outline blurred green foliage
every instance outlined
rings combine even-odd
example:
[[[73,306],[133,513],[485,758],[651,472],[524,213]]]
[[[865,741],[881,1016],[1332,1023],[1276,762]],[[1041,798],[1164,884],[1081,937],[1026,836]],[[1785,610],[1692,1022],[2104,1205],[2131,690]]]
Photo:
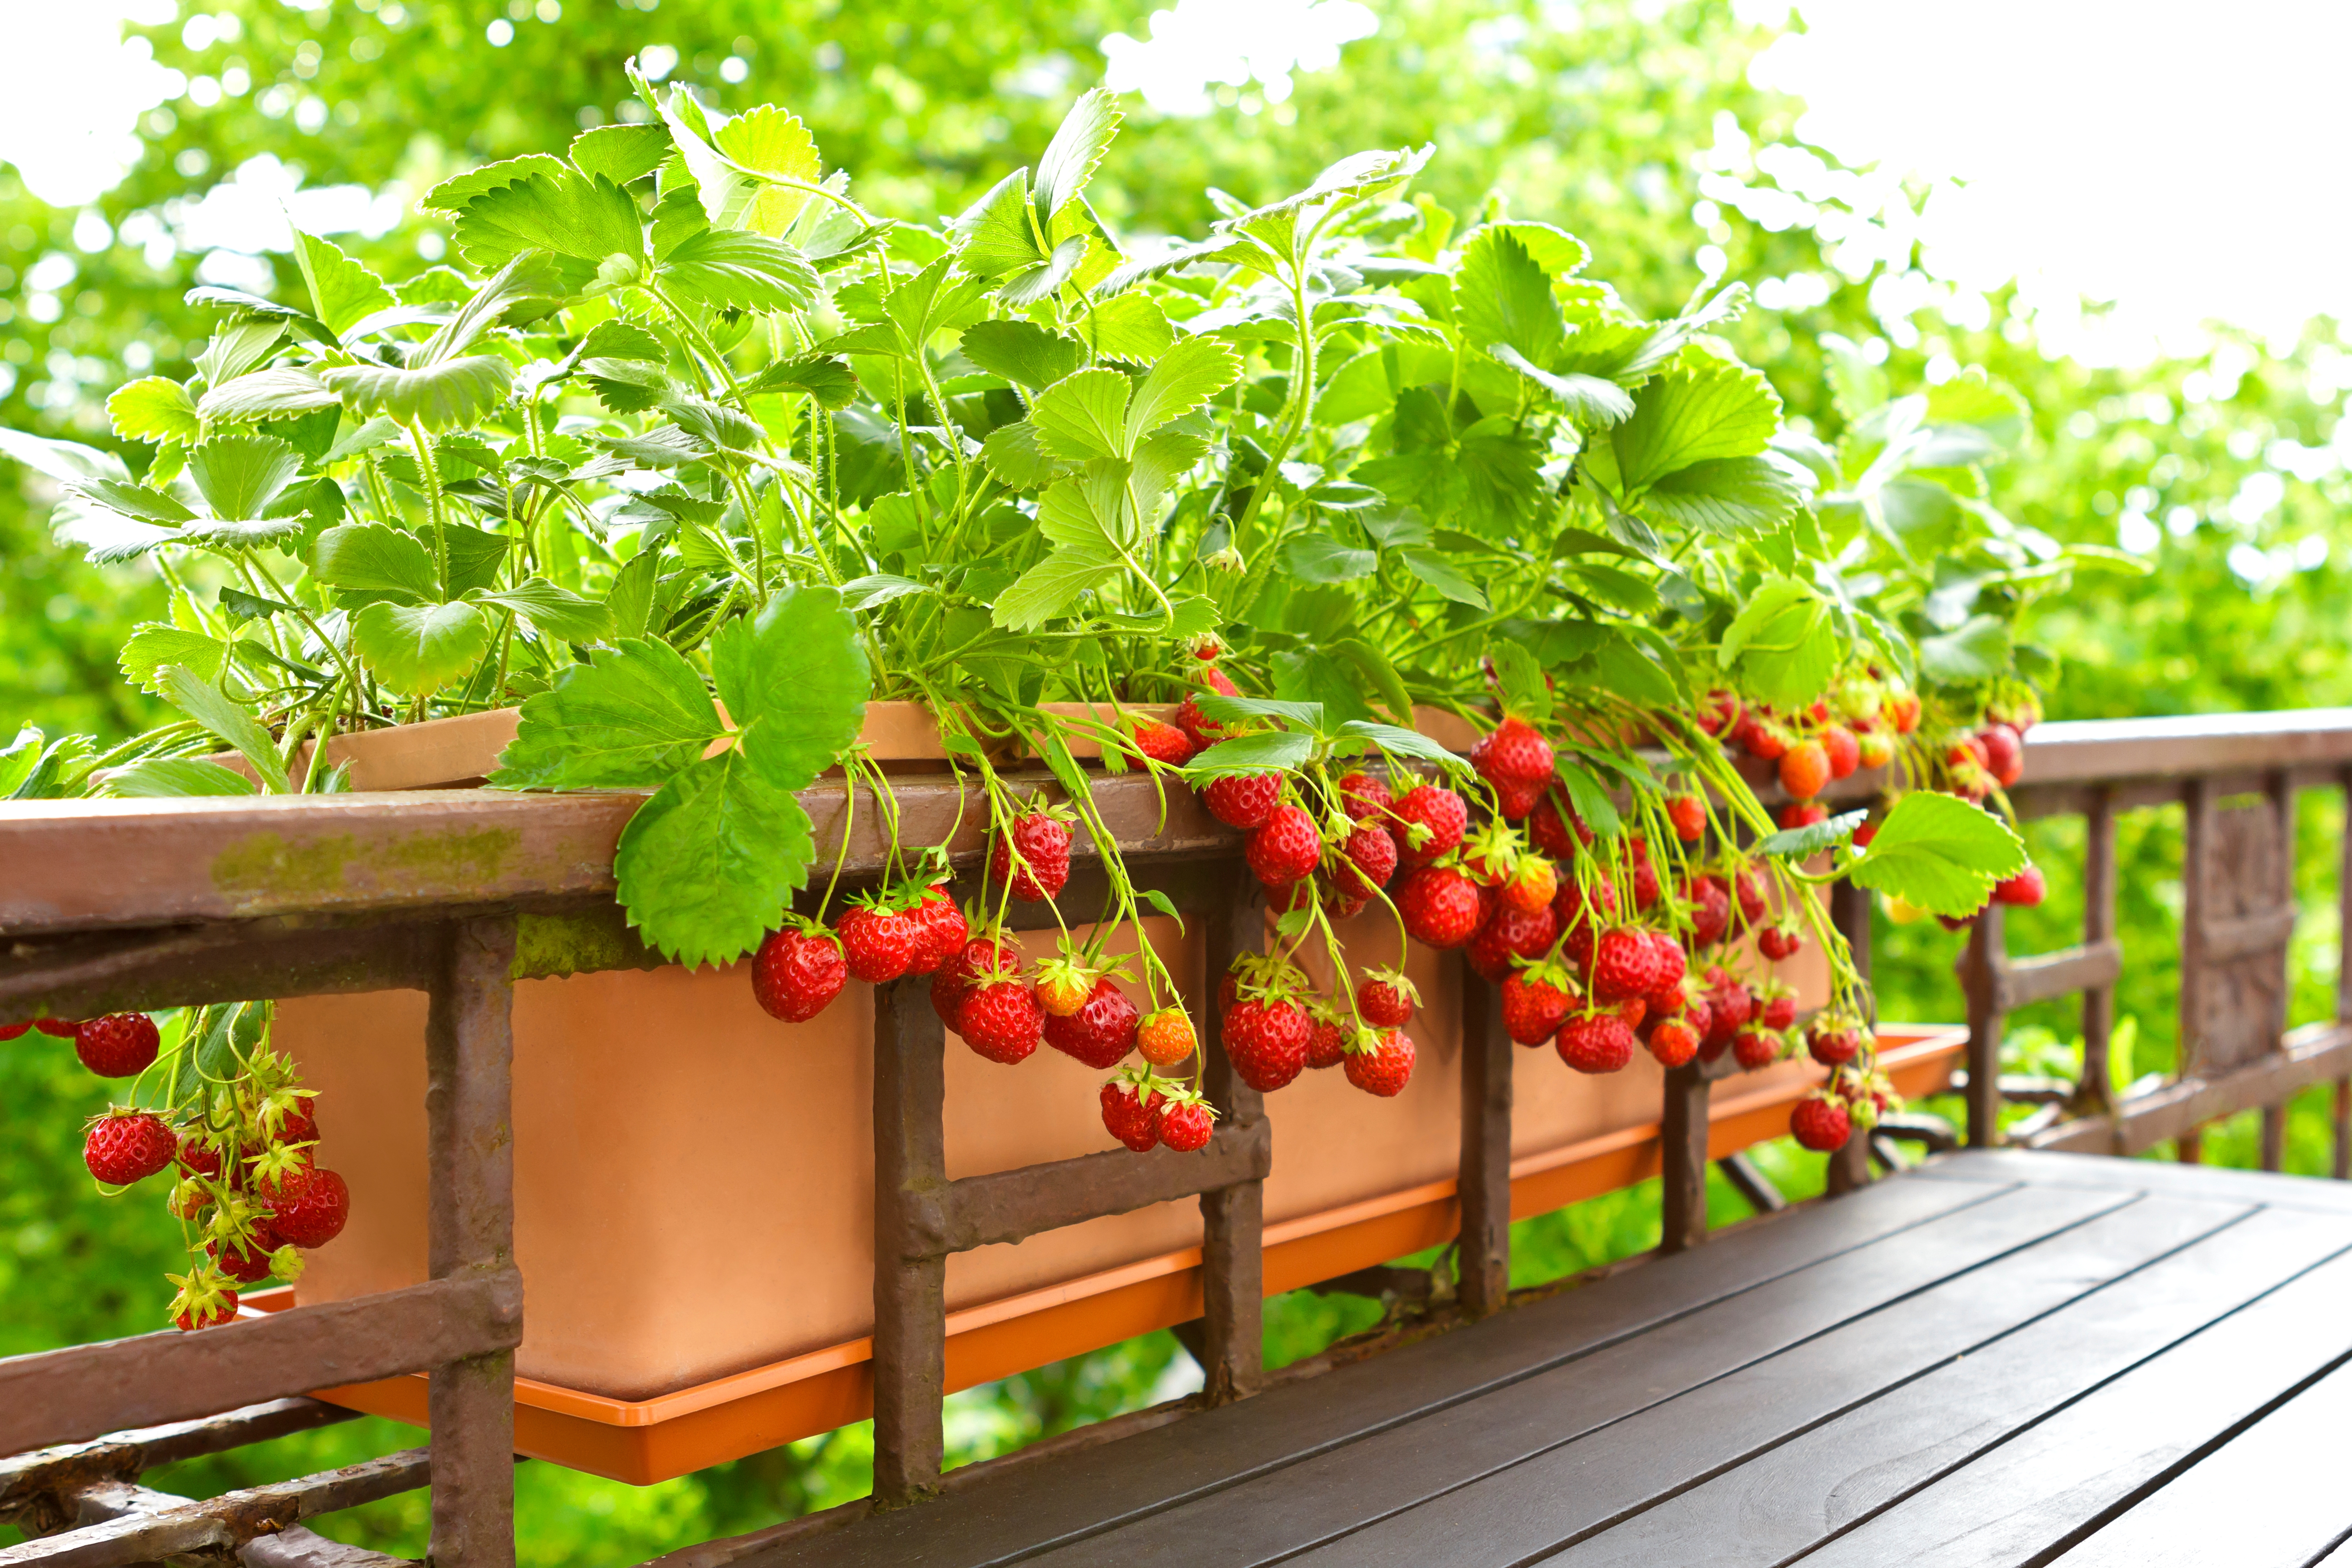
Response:
[[[1391,0],[1336,69],[1302,74],[1286,103],[1229,88],[1197,119],[1132,109],[1116,164],[1092,192],[1111,224],[1135,233],[1194,231],[1211,216],[1206,186],[1261,200],[1354,148],[1437,141],[1439,156],[1417,187],[1462,212],[1493,198],[1558,217],[1589,241],[1641,310],[1672,310],[1667,281],[1709,261],[1758,287],[1760,306],[1729,333],[1797,413],[1835,426],[1816,341],[1828,331],[1862,342],[1902,387],[1981,363],[2029,397],[2034,436],[1993,497],[2007,515],[2064,541],[2125,544],[2152,561],[2150,577],[2084,579],[2039,625],[2068,668],[2048,707],[2060,719],[2352,703],[2352,537],[2343,463],[2327,461],[2352,365],[2331,322],[2286,345],[2218,329],[2196,355],[2103,369],[2046,353],[2041,321],[2013,291],[1981,299],[1937,282],[1882,218],[1884,194],[1794,142],[1799,103],[1753,88],[1746,67],[1771,34],[1737,20],[1728,0]],[[622,61],[655,44],[675,51],[674,73],[732,110],[767,100],[792,106],[879,207],[953,212],[1015,163],[1034,159],[1073,97],[1098,78],[1106,33],[1145,34],[1150,0],[619,0],[615,5],[371,0],[305,9],[274,0],[213,0],[209,24],[146,28],[153,54],[194,89],[144,117],[139,165],[87,213],[46,207],[0,165],[0,424],[109,444],[100,398],[129,374],[184,372],[187,345],[205,329],[179,297],[198,279],[268,287],[288,259],[187,249],[211,192],[359,186],[403,216],[384,232],[336,237],[382,269],[440,255],[446,237],[412,198],[457,168],[537,149],[629,110]],[[0,1353],[152,1329],[175,1236],[149,1198],[101,1199],[78,1169],[79,1124],[105,1100],[63,1044],[35,1034],[1,1047]],[[121,637],[163,605],[152,576],[89,568],[47,542],[44,482],[13,474],[0,489],[0,717],[119,738],[158,716],[111,668]],[[517,1477],[526,1563],[615,1564],[851,1499],[866,1489],[871,1433],[861,1425],[646,1489],[527,1463]],[[954,1396],[948,1426],[961,1463],[1185,1390],[1190,1360],[1164,1332]],[[2132,1074],[2168,1068],[2175,1035],[2180,829],[2175,810],[2126,817],[2119,840]],[[1534,1284],[1654,1246],[1659,1220],[1654,1184],[1516,1225],[1514,1282]],[[378,1454],[416,1440],[410,1430],[372,1419],[158,1472],[150,1483],[203,1494]],[[2333,1013],[2338,802],[2312,797],[2303,804],[2297,885],[2310,916],[2294,954],[2295,1022]],[[1957,937],[1881,921],[1874,942],[1885,1016],[1955,1017]],[[2017,952],[2063,946],[2080,930],[2080,822],[2060,820],[2028,828],[2053,896],[2010,923]],[[1268,1359],[1280,1365],[1380,1322],[1379,1303],[1297,1292],[1268,1303]],[[323,1521],[336,1538],[421,1556],[424,1500],[410,1495]],[[2070,1063],[2080,1020],[2053,1003],[2021,1016],[2011,1047],[2019,1066]],[[2326,1112],[2315,1095],[2294,1108],[2289,1168],[2326,1169]],[[1819,1191],[1822,1162],[1781,1141],[1757,1155],[1792,1196]],[[2207,1158],[2252,1163],[2251,1118],[2209,1134]],[[1710,1202],[1718,1224],[1747,1212],[1719,1179]]]

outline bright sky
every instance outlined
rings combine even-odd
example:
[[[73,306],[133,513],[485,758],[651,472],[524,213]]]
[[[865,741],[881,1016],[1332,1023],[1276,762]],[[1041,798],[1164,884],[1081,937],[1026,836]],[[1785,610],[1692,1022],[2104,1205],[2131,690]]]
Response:
[[[2228,7],[2168,0],[1800,0],[1809,32],[1783,39],[1758,65],[1759,80],[1807,97],[1801,137],[1848,163],[1959,179],[1918,222],[1933,273],[1979,289],[2021,275],[2041,300],[2116,300],[2121,338],[2178,333],[2211,316],[2280,333],[2317,310],[2352,316],[2352,123],[2344,80],[2352,54],[2352,0],[2238,0]],[[124,15],[212,30],[211,17],[173,0],[0,0],[0,32],[37,69],[21,72],[0,100],[0,156],[16,163],[33,191],[61,205],[85,203],[120,176],[136,115],[187,85],[117,39]],[[1155,11],[1138,0],[1134,26],[1104,44],[1108,79],[1171,113],[1204,112],[1215,86],[1248,87],[1280,102],[1297,73],[1346,68],[1347,44],[1376,28],[1378,8],[1349,0],[1180,0]],[[257,170],[183,241],[200,244],[273,227],[284,172]],[[346,226],[378,226],[390,216],[345,192]],[[1777,20],[1786,0],[1738,0],[1744,13]]]

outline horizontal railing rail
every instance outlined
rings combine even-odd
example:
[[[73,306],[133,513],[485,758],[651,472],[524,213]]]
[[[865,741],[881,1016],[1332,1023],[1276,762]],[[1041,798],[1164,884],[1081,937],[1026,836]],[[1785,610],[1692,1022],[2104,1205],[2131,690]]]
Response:
[[[522,1326],[509,1141],[511,991],[516,979],[656,965],[613,904],[612,852],[643,795],[414,794],[166,802],[74,802],[0,808],[0,1021],[249,998],[407,988],[427,991],[430,1283],[182,1336],[156,1335],[0,1361],[0,1450],[38,1450],[0,1464],[0,1512],[58,1533],[0,1552],[0,1561],[131,1562],[195,1550],[287,1564],[369,1560],[286,1526],[321,1510],[431,1482],[433,1561],[450,1565],[512,1563],[513,1354]],[[2043,1107],[2011,1137],[2040,1147],[2136,1150],[2170,1138],[2192,1159],[2200,1125],[2247,1109],[2265,1111],[2264,1162],[2275,1168],[2284,1099],[2313,1083],[2335,1080],[2338,1175],[2352,1131],[2352,990],[2334,1024],[2283,1029],[2295,791],[2352,782],[2352,710],[2038,726],[2011,800],[2022,816],[2081,813],[2090,823],[2084,942],[2062,952],[2010,959],[1997,906],[1977,924],[1960,969],[1970,1011],[1968,1089],[1971,1141],[2000,1141],[2001,1020],[2030,1002],[2084,995],[2085,1065],[2079,1083],[2028,1090]],[[1187,1331],[1207,1370],[1206,1404],[1244,1396],[1258,1384],[1263,1182],[1274,1161],[1272,1125],[1224,1057],[1213,1008],[1203,1035],[1220,1129],[1200,1156],[1100,1155],[950,1181],[942,1152],[944,1030],[914,982],[882,988],[875,1014],[877,1501],[912,1501],[940,1485],[945,1260],[950,1254],[1198,1194],[1203,1215],[1203,1318]],[[2105,1091],[2115,992],[2127,962],[2115,927],[2115,816],[2176,801],[2190,813],[2181,1075],[2112,1103]],[[312,1425],[304,1391],[427,1370],[431,1448],[205,1503],[139,1489],[142,1468]],[[1094,781],[1094,803],[1137,879],[1203,923],[1213,976],[1265,929],[1236,835],[1185,794],[1130,774]],[[1512,1048],[1492,989],[1464,970],[1456,1312],[1472,1319],[1504,1306],[1508,1276]],[[1659,1127],[1666,1250],[1704,1241],[1712,1086],[1732,1069],[1727,1061],[1669,1073]],[[978,795],[927,774],[894,783],[902,841],[943,844],[966,873],[983,853],[986,815]],[[881,876],[890,850],[868,792],[824,784],[804,793],[822,861],[840,857],[851,887]],[[1872,909],[1867,894],[1840,887],[1831,912],[1867,971]],[[1867,1181],[1875,1148],[1857,1137],[1830,1164],[1833,1193]],[[1736,1151],[1717,1163],[1760,1210],[1785,1201]],[[1081,906],[1107,889],[1083,835],[1069,894]],[[1833,801],[1867,802],[1888,782],[1866,773],[1832,785]],[[1428,1284],[1386,1269],[1377,1289],[1425,1300]],[[1885,1131],[1937,1147],[1936,1128],[1895,1122]],[[1042,773],[1014,786],[1047,797],[1060,787]],[[1015,924],[1043,925],[1051,911],[1024,906]]]

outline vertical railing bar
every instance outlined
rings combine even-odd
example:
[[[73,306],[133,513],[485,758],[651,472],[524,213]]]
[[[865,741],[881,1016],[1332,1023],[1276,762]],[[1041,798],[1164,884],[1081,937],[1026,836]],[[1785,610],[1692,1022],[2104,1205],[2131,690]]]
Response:
[[[1661,1122],[1662,1222],[1660,1250],[1670,1254],[1702,1245],[1708,1234],[1706,1190],[1710,1120],[1710,1088],[1702,1061],[1696,1060],[1665,1072]]]
[[[2339,771],[2336,781],[2342,794],[2343,813],[2339,834],[2339,959],[2338,989],[2335,1013],[2339,1029],[2352,1025],[2352,766]],[[2333,1108],[2334,1142],[2332,1174],[2337,1180],[2352,1180],[2352,1074],[2336,1080]]]
[[[2117,892],[2116,824],[2111,787],[2094,788],[2084,815],[2085,842],[2084,878],[2084,942],[2093,949],[2116,937]],[[2082,997],[2083,1063],[2072,1106],[2074,1115],[2114,1114],[2111,1050],[2116,987],[2113,984],[2085,988]],[[2121,1153],[2122,1125],[2115,1123],[2117,1153]]]
[[[1509,1275],[1510,1176],[1514,1044],[1503,1025],[1498,990],[1482,979],[1456,954],[1462,986],[1462,1043],[1459,1166],[1459,1302],[1472,1318],[1487,1316],[1507,1305]]]
[[[2003,939],[2001,904],[1990,903],[1974,923],[1958,967],[1966,1002],[1969,1034],[1967,1050],[1969,1081],[1967,1098],[1968,1142],[1973,1147],[1995,1147],[2000,1141],[1999,1055],[2004,1016],[1998,1006],[1999,973]]]
[[[944,1454],[942,1412],[945,1375],[944,1257],[916,1239],[915,1207],[943,1194],[947,1182],[944,1154],[944,1026],[929,1002],[926,983],[908,978],[875,988],[874,1060],[874,1500],[885,1508],[918,1501],[938,1491]]]
[[[1844,939],[1856,969],[1866,982],[1870,972],[1872,899],[1871,891],[1845,880],[1833,885],[1830,896],[1832,921]],[[1831,1155],[1826,1167],[1826,1191],[1832,1195],[1843,1195],[1870,1184],[1869,1135],[1857,1127],[1843,1146]],[[1866,1026],[1875,1028],[1874,1002],[1871,1017],[1864,1020]]]
[[[2209,778],[2190,778],[2184,789],[2183,919],[2180,943],[2177,1077],[2189,1077],[2200,1069],[2204,1045],[2202,1026],[2208,985],[2205,928],[2211,919],[2212,869],[2207,863],[2215,833],[2215,796]],[[2177,1139],[2178,1159],[2181,1163],[2201,1163],[2201,1129],[2191,1129]]]
[[[507,1269],[513,1262],[513,1156],[511,1110],[513,917],[456,921],[446,929],[430,996],[426,1034],[429,1205],[428,1268],[434,1279]],[[516,1561],[513,1511],[513,1352],[505,1351],[431,1368],[427,1396],[431,1443],[430,1561],[443,1568],[509,1568]]]
[[[2265,785],[2280,857],[2276,894],[2279,907],[2294,912],[2297,908],[2295,882],[2295,793],[2288,772],[2283,769],[2272,773]],[[2259,1142],[2261,1169],[2276,1173],[2284,1166],[2288,1106],[2283,1101],[2262,1107]],[[2272,1011],[2272,1027],[2264,1032],[2272,1051],[2282,1049],[2288,1008],[2289,961],[2292,945],[2292,934],[2280,952],[2276,973],[2279,984]]]
[[[1219,1405],[1255,1393],[1263,1378],[1263,1183],[1254,1180],[1202,1194],[1203,1311],[1201,1330],[1205,1403]],[[1223,1044],[1223,1019],[1214,998],[1236,955],[1261,950],[1265,921],[1255,900],[1255,880],[1234,866],[1231,895],[1210,912],[1205,937],[1204,1089],[1226,1125],[1244,1126],[1265,1118],[1262,1097],[1236,1076]]]

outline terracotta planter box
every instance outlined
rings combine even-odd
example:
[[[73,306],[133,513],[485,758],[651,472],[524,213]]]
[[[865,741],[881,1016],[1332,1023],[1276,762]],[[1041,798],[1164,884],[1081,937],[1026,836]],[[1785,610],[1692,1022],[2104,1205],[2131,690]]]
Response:
[[[694,974],[676,967],[521,981],[513,1007],[516,1253],[529,1289],[517,1434],[522,1451],[642,1484],[862,1417],[872,1310],[871,989],[855,983],[820,1019],[793,1027],[766,1016],[739,965]],[[1459,1139],[1459,964],[1416,946],[1406,966],[1423,994],[1413,1080],[1395,1100],[1365,1097],[1335,1070],[1311,1073],[1267,1099],[1276,1152],[1265,1193],[1268,1290],[1285,1290],[1450,1237]],[[277,1035],[321,1096],[322,1158],[352,1183],[354,1215],[339,1241],[316,1254],[297,1294],[305,1303],[358,1297],[425,1279],[424,994],[303,997],[282,1004]],[[966,1386],[1198,1315],[1199,1210],[1186,1200],[952,1257],[948,1265],[950,1386]],[[1573,1074],[1548,1049],[1517,1054],[1513,1147],[1516,1207],[1535,1214],[1654,1173],[1661,1073],[1643,1053],[1626,1072],[1598,1079]],[[1045,1047],[1015,1068],[988,1062],[949,1038],[946,1149],[951,1176],[980,1174],[1112,1148],[1095,1099],[1103,1075]],[[479,778],[513,730],[510,711],[341,740],[360,785],[414,789]],[[1794,1062],[1717,1087],[1718,1134],[1733,1148],[1784,1131],[1786,1109],[1820,1075]],[[903,759],[937,741],[919,708],[875,704],[866,733]],[[1145,924],[1201,1016],[1204,985],[1199,943],[1156,917]],[[424,1384],[414,1377],[335,1393],[344,1404],[420,1420]],[[1397,937],[1386,916],[1354,921],[1341,933],[1357,965],[1394,962]],[[1956,1036],[1902,1059],[1918,1089],[1948,1068]],[[1821,955],[1810,949],[1788,968],[1810,1003],[1825,989]]]

